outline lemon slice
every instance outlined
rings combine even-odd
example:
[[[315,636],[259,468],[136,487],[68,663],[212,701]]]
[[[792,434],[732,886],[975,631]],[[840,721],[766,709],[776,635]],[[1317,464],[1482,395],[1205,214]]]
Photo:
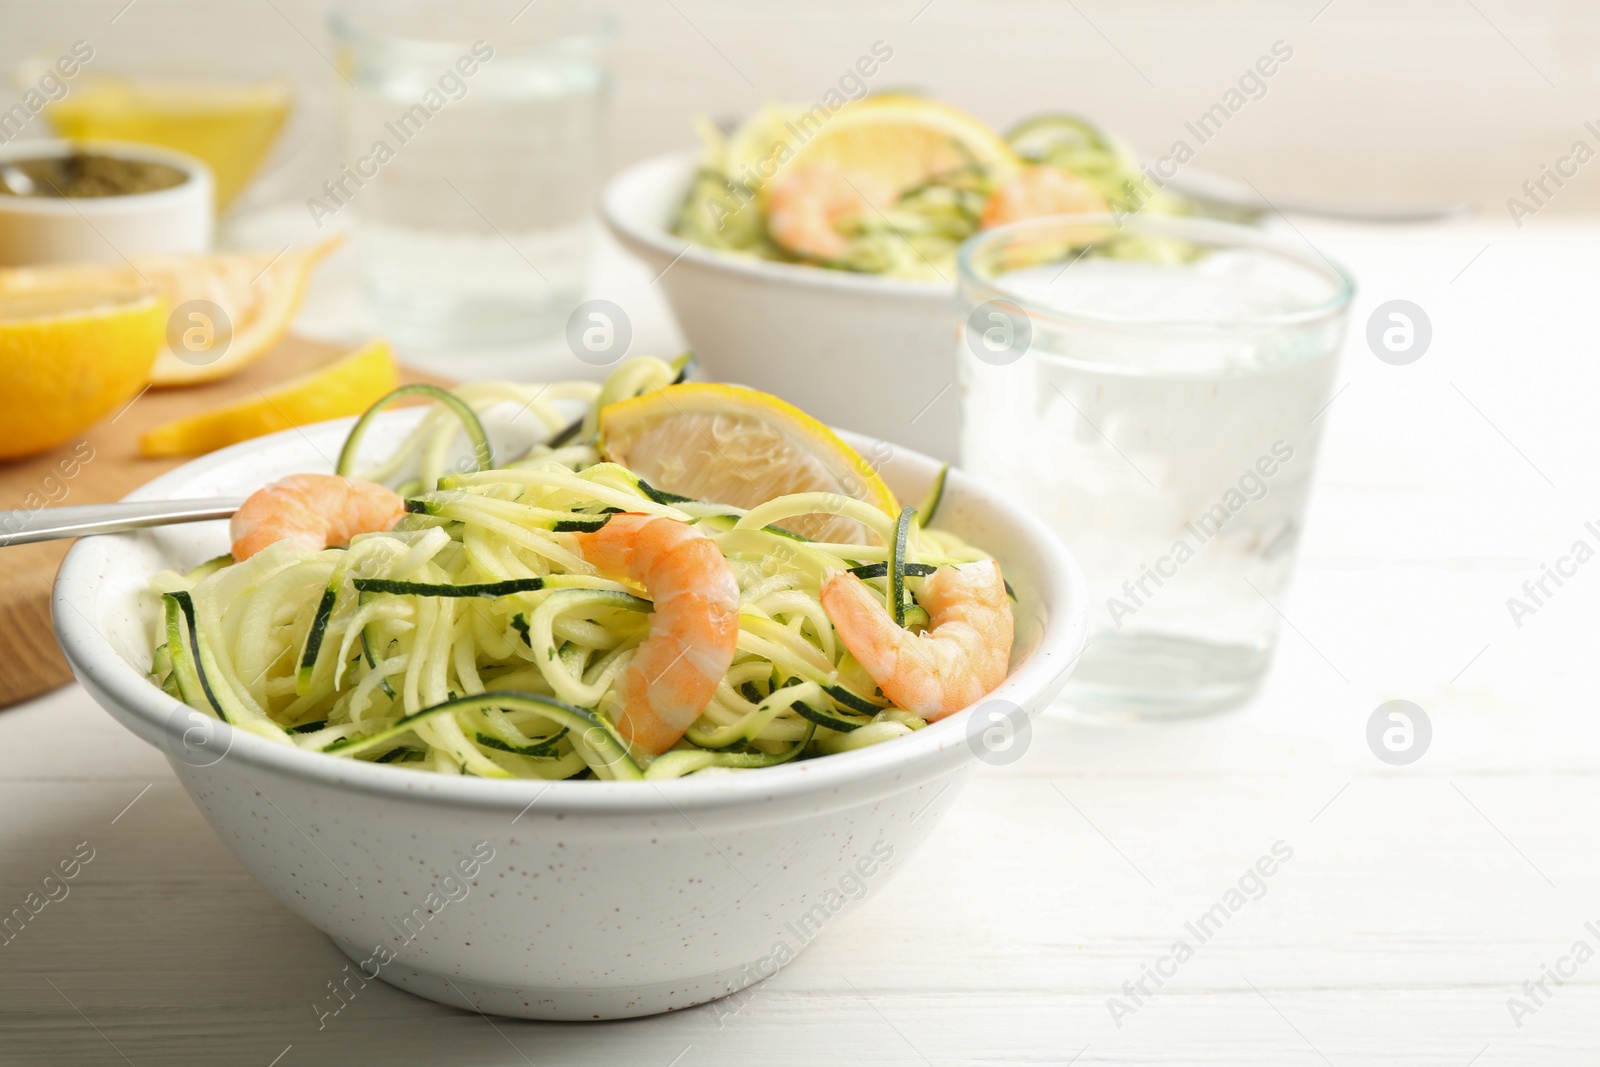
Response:
[[[140,454],[151,457],[204,453],[251,438],[315,422],[359,414],[398,385],[398,369],[388,342],[378,340],[266,392],[257,392],[236,403],[200,414],[174,420],[147,431],[139,440]]]
[[[821,422],[774,396],[748,388],[722,384],[688,383],[666,387],[603,407],[599,415],[599,446],[604,457],[627,467],[655,488],[697,499],[749,509],[781,495],[803,492],[833,492],[865,502],[894,517],[899,511],[895,496],[867,461]],[[783,526],[814,540],[860,542],[866,534],[860,523],[837,516],[801,516]]]
[[[161,341],[166,312],[160,297],[145,290],[78,294],[33,294],[0,298],[0,460],[40,452],[67,441],[136,395],[146,382]]]
[[[801,114],[781,127],[792,155],[775,169],[778,175],[793,167],[833,164],[870,196],[880,190],[894,198],[934,176],[974,164],[1001,178],[1023,165],[1006,141],[983,121],[951,105],[919,97],[884,94],[847,105],[831,115]]]
[[[186,385],[228,377],[264,354],[285,334],[303,298],[311,270],[340,240],[335,238],[320,244],[294,248],[281,252],[139,257],[125,264],[65,264],[0,270],[0,296],[36,293],[91,293],[147,287],[165,297],[172,319],[149,379],[156,385]]]

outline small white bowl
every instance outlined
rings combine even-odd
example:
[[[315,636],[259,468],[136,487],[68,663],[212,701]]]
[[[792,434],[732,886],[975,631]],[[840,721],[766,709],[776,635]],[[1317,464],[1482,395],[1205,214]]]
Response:
[[[70,262],[124,263],[127,258],[149,254],[208,252],[211,248],[214,211],[213,177],[207,165],[189,155],[156,146],[110,141],[35,140],[14,142],[0,148],[0,162],[59,157],[82,151],[135,161],[163,163],[185,172],[182,184],[153,192],[114,196],[65,198],[0,194],[0,267]]]
[[[901,443],[948,462],[957,460],[959,428],[955,278],[946,283],[892,278],[769,261],[723,252],[686,242],[668,229],[699,162],[698,151],[655,157],[620,173],[607,184],[601,203],[602,216],[614,236],[656,274],[688,342],[711,379],[739,382],[779,395],[830,424]]]
[[[80,540],[62,565],[53,595],[56,635],[79,680],[114,717],[147,742],[164,748],[181,782],[233,854],[284,904],[331,937],[366,981],[376,977],[439,1002],[526,1018],[578,1020],[622,1018],[683,1008],[731,993],[773,973],[856,900],[881,886],[941,818],[978,762],[991,721],[965,710],[906,737],[857,751],[757,771],[652,783],[503,781],[453,777],[325,756],[277,745],[192,712],[149,682],[154,604],[146,579],[160,568],[187,568],[226,549],[224,523],[205,523]],[[1017,642],[1011,676],[984,701],[1006,701],[1031,717],[1057,694],[1086,637],[1087,595],[1081,573],[1055,536],[1035,518],[958,471],[951,471],[938,523],[994,553],[1017,593]],[[149,483],[130,500],[241,494],[292,471],[328,470],[352,421],[340,420],[247,442],[197,460]],[[921,495],[939,467],[933,460],[899,448],[882,469],[892,488],[910,499]],[[421,413],[415,409],[385,414],[373,426],[372,445],[393,444]],[[1025,742],[1027,720],[1015,715],[1016,738]]]

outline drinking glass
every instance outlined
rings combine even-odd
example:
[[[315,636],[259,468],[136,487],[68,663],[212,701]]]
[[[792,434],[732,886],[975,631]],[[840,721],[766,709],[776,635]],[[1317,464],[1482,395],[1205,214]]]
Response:
[[[603,112],[609,84],[608,55],[615,28],[610,18],[537,4],[496,4],[475,0],[357,0],[336,7],[329,17],[339,69],[346,159],[326,185],[318,215],[352,209],[364,287],[381,323],[397,339],[426,347],[511,344],[554,337],[579,299],[588,255],[594,190],[599,176]]]
[[[314,134],[299,87],[288,73],[261,57],[203,55],[148,43],[110,50],[79,40],[70,51],[53,48],[30,55],[10,71],[12,88],[44,98],[43,114],[58,137],[73,140],[110,140],[149,144],[185,152],[206,164],[212,171],[218,213],[233,207],[247,188],[255,195],[294,175],[288,154],[274,149],[285,141],[301,143]]]
[[[1026,502],[1071,548],[1090,579],[1092,636],[1062,698],[1069,709],[1094,718],[1163,717],[1220,709],[1242,701],[1257,687],[1270,664],[1312,482],[1322,413],[1329,400],[1353,284],[1346,272],[1314,251],[1259,230],[1207,220],[1139,215],[1059,217],[1026,221],[974,236],[960,252],[962,465]]]

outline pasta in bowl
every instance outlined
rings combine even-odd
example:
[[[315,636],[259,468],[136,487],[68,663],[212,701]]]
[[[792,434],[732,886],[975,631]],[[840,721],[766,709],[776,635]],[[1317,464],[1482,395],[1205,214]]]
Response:
[[[1085,595],[1076,567],[1052,535],[1018,508],[952,469],[929,528],[992,554],[1014,590],[1015,639],[1007,675],[980,703],[870,743],[747,770],[702,768],[681,776],[649,778],[659,760],[641,765],[640,780],[608,780],[584,762],[585,780],[419,772],[422,760],[377,764],[375,748],[343,759],[227,722],[168,694],[150,680],[170,603],[149,586],[152,573],[183,575],[230,544],[224,523],[200,524],[82,540],[70,553],[56,584],[55,617],[63,650],[88,691],[132,732],[165,751],[178,778],[232,852],[276,897],[329,936],[353,961],[422,996],[508,1015],[556,1019],[620,1018],[700,1004],[766,977],[800,950],[775,952],[796,916],[837,903],[839,879],[852,870],[874,893],[938,822],[982,757],[996,708],[1024,723],[1060,689],[1084,639]],[[161,477],[135,495],[148,499],[245,494],[296,472],[329,472],[351,428],[347,420],[234,446]],[[923,502],[940,477],[941,465],[909,451],[849,435],[898,498]],[[382,412],[367,422],[362,461],[398,455],[430,415],[412,409]],[[410,920],[433,885],[470,856],[469,896],[425,922]],[[415,610],[493,611],[495,597],[417,597]],[[782,755],[795,741],[757,733],[733,749],[745,757]],[[535,716],[506,717],[532,743],[558,733]],[[419,499],[421,474],[398,470],[390,476],[403,498]],[[847,714],[809,689],[796,698],[818,713]],[[526,435],[539,438],[568,412],[555,412]],[[493,760],[519,756],[487,744],[480,749]],[[799,713],[769,719],[818,727]],[[885,707],[855,717],[893,722]],[[405,594],[379,593],[371,601],[405,603]],[[865,583],[883,587],[869,558]],[[783,538],[794,546],[840,543]]]
[[[571,435],[498,465],[478,411],[467,399],[433,390],[437,407],[367,478],[354,478],[369,417],[350,430],[336,474],[296,473],[252,493],[231,521],[231,551],[182,574],[164,572],[154,580],[163,601],[151,674],[167,693],[257,736],[327,755],[489,778],[658,780],[709,771],[750,770],[854,749],[904,736],[981,699],[1006,677],[1014,634],[1011,591],[997,562],[956,535],[934,528],[943,477],[920,507],[901,507],[864,458],[822,426],[764,393],[672,382],[676,367],[638,358],[615,373]],[[655,426],[637,427],[637,398],[675,424],[697,400],[724,423],[744,416],[789,492],[773,496],[740,471],[707,500],[674,491],[709,481],[686,465],[730,466],[723,452],[690,439],[689,455],[672,455],[672,488],[658,487],[618,461],[617,437],[648,435],[657,451],[683,452]],[[446,468],[434,442],[460,423],[472,448],[469,461]],[[484,411],[509,403],[504,394],[538,389],[503,383],[478,403]],[[847,472],[848,485],[808,468],[831,459]],[[373,479],[403,472],[403,495]]]

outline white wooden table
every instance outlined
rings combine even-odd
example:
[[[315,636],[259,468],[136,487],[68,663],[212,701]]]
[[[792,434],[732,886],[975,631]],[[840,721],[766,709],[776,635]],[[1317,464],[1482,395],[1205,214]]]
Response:
[[[1600,1054],[1600,891],[1596,625],[1600,561],[1588,562],[1518,628],[1505,602],[1580,539],[1600,548],[1600,478],[1595,471],[1600,225],[1542,223],[1515,235],[1498,222],[1402,232],[1300,227],[1361,277],[1339,397],[1329,410],[1320,481],[1272,681],[1251,707],[1220,717],[1163,726],[1091,727],[1042,721],[1021,763],[982,770],[948,821],[878,895],[840,918],[793,964],[737,1004],[618,1024],[552,1025],[486,1019],[372,984],[321,1032],[312,1005],[343,957],[251,880],[209,830],[156,752],[122,731],[75,686],[0,715],[0,911],[19,905],[83,841],[94,859],[0,951],[0,1064],[608,1064],[1263,1064],[1581,1064]],[[1363,342],[1367,314],[1389,298],[1412,299],[1432,318],[1432,349],[1410,367],[1379,363]],[[1420,704],[1434,727],[1431,747],[1410,767],[1380,763],[1364,739],[1372,710],[1393,697]],[[1290,857],[1202,943],[1188,928],[1279,842]],[[613,261],[601,271],[601,288],[652,307],[638,274]],[[672,328],[649,313],[638,334],[666,346]],[[1193,958],[1164,959],[1182,938]]]

